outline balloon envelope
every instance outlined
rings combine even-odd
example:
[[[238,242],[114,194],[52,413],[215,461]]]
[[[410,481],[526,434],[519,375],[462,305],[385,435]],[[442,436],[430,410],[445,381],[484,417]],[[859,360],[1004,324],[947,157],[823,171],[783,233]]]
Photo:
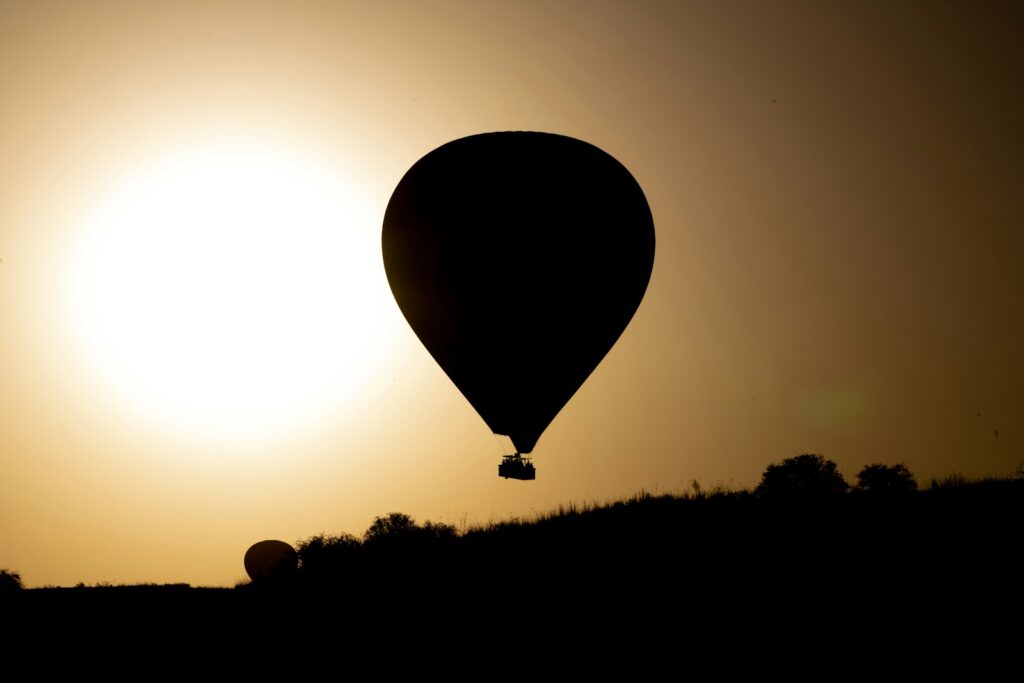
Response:
[[[252,545],[244,555],[244,564],[246,571],[253,583],[281,582],[292,578],[297,571],[298,555],[294,548],[287,543],[277,540],[265,540]]]
[[[383,258],[389,283],[400,309],[423,344],[494,432],[510,436],[518,452],[530,453],[542,433],[615,343],[635,312],[645,292],[653,266],[655,239],[652,215],[640,186],[622,164],[593,145],[569,137],[535,132],[504,132],[477,135],[455,140],[427,154],[406,173],[392,195],[385,214],[382,237]]]

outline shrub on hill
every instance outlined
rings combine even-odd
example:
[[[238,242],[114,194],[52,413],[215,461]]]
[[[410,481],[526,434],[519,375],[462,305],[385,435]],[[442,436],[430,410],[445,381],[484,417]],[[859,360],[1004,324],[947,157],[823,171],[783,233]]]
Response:
[[[865,467],[857,474],[858,479],[857,490],[871,495],[892,497],[893,496],[903,496],[916,492],[918,487],[913,475],[903,463],[890,466],[882,464],[872,464]]]
[[[0,569],[0,594],[13,592],[21,590],[23,586],[20,574],[16,571],[5,569]]]
[[[801,454],[770,465],[763,474],[762,479],[756,490],[757,495],[763,499],[777,501],[821,501],[836,498],[848,490],[849,486],[838,470],[836,463],[817,454]]]
[[[317,579],[321,576],[346,567],[350,567],[358,562],[362,549],[362,544],[360,540],[351,534],[332,535],[320,534],[300,541],[296,545],[296,549],[299,556],[300,573],[307,578]]]

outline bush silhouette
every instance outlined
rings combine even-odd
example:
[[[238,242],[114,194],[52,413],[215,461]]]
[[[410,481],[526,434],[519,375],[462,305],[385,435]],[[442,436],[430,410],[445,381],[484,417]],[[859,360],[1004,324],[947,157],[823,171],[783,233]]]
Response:
[[[404,540],[408,540],[418,535],[419,529],[412,517],[404,513],[392,512],[385,516],[377,516],[364,535],[364,542],[370,545],[384,543],[399,543]]]
[[[351,534],[342,534],[333,536],[320,534],[298,542],[296,548],[300,563],[299,572],[306,578],[317,579],[333,573],[351,571],[358,563],[362,549],[362,542]]]
[[[434,541],[449,541],[455,539],[458,535],[456,528],[452,525],[441,523],[428,521],[421,527],[421,531],[424,536]]]
[[[773,463],[767,467],[756,490],[758,497],[770,500],[813,500],[817,501],[835,498],[846,492],[849,486],[838,471],[836,463],[816,454],[802,454],[784,460],[780,463]]]
[[[385,516],[376,517],[371,525],[364,534],[363,542],[369,547],[381,545],[406,544],[419,544],[453,539],[458,535],[454,526],[446,524],[427,521],[423,526],[418,526],[412,517],[404,513],[392,512]]]
[[[0,569],[0,594],[5,594],[20,591],[23,587],[22,580],[20,574],[16,571],[5,569]]]
[[[912,473],[901,462],[895,465],[873,464],[865,466],[857,475],[858,481],[857,490],[877,496],[904,496],[917,491],[917,484]]]

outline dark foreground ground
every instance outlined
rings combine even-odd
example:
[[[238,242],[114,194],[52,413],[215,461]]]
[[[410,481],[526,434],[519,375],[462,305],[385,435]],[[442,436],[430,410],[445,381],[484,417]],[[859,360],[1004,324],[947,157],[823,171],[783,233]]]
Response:
[[[515,660],[550,647],[565,661],[574,651],[594,671],[604,662],[637,656],[636,665],[669,657],[684,658],[751,647],[786,658],[790,648],[823,652],[833,647],[853,659],[920,646],[935,657],[962,654],[967,643],[1005,653],[1019,652],[1024,631],[1023,479],[956,483],[892,497],[850,494],[819,499],[769,500],[747,491],[683,496],[640,496],[610,505],[563,510],[530,522],[509,522],[460,534],[443,525],[416,525],[404,515],[384,516],[364,538],[318,536],[298,544],[303,565],[292,580],[276,585],[217,589],[183,585],[45,588],[16,591],[2,597],[3,621],[25,639],[94,639],[186,648],[205,643],[218,649],[292,643],[289,651],[344,647],[347,653],[395,651],[379,665],[410,667],[409,653],[487,652],[498,661]]]

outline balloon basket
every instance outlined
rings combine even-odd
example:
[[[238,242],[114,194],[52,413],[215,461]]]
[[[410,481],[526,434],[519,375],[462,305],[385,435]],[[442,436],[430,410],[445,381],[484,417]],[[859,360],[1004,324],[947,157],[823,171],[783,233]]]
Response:
[[[499,476],[507,479],[532,480],[536,479],[536,470],[529,458],[525,458],[517,454],[504,456],[499,466],[498,471]]]

